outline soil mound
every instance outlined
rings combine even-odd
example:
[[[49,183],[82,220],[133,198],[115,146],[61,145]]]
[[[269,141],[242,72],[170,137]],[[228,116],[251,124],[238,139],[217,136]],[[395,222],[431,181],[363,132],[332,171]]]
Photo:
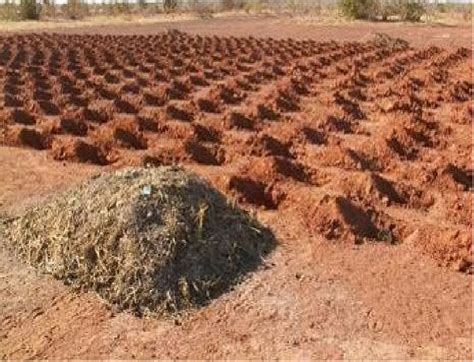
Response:
[[[473,174],[471,170],[466,171],[459,167],[455,165],[450,163],[441,171],[441,178],[444,179],[444,183],[449,186],[453,189],[460,189],[466,191],[472,189],[473,185]]]
[[[269,183],[280,181],[285,181],[289,180],[303,182],[309,182],[310,178],[303,165],[288,158],[279,156],[268,156],[256,159],[250,164],[243,165],[240,171],[243,174],[253,175],[259,179]]]
[[[13,146],[17,146],[21,145],[35,149],[39,150],[43,150],[48,148],[50,143],[48,135],[44,132],[38,131],[37,129],[25,127],[18,128],[8,129],[5,133],[4,139],[2,143]]]
[[[52,146],[52,152],[51,152],[53,159],[58,160],[76,161],[81,162],[102,165],[108,164],[108,162],[105,151],[95,144],[86,142],[80,139],[68,138],[64,137],[64,138],[54,140]]]
[[[279,204],[285,199],[286,195],[285,191],[280,187],[278,183],[266,182],[255,178],[249,175],[241,174],[237,175],[234,175],[229,178],[224,190],[237,198],[238,203],[247,203],[259,207],[263,207],[267,209],[277,209]]]
[[[437,261],[440,266],[444,266],[459,271],[470,274],[473,274],[472,239],[471,231],[467,232],[461,229],[449,229],[441,227],[433,226],[429,228],[419,228],[409,237],[408,241],[412,241],[417,245],[421,247],[424,253],[430,255],[433,259]]]
[[[286,200],[286,205],[291,208],[295,208],[310,231],[316,234],[320,234],[329,240],[345,240],[357,243],[361,243],[365,241],[379,241],[394,244],[400,239],[401,233],[388,215],[370,205],[365,205],[361,202],[357,202],[343,195],[332,195],[326,194],[321,198],[308,195],[307,192],[297,193]]]
[[[357,237],[376,238],[378,231],[376,226],[368,213],[345,197],[339,196],[335,197],[325,197],[321,202],[320,207],[316,209],[316,212],[313,216],[313,222],[317,223],[319,228],[328,239],[331,239],[342,235],[348,233]]]
[[[175,167],[129,169],[99,175],[35,208],[18,217],[4,221],[0,225],[6,241],[25,261],[81,290],[92,290],[120,309],[130,310],[139,315],[145,313],[170,314],[204,304],[227,290],[258,265],[264,255],[270,251],[274,243],[272,234],[243,211],[228,203],[225,197],[198,177]]]

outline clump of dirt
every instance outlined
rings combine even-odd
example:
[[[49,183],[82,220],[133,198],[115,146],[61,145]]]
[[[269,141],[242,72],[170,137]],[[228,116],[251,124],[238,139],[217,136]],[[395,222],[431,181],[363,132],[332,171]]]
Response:
[[[184,149],[186,154],[189,155],[190,159],[198,163],[208,165],[219,165],[223,163],[225,158],[224,154],[222,149],[213,145],[209,146],[202,144],[194,140],[188,140],[184,142]]]
[[[337,183],[337,187],[353,199],[359,200],[365,203],[374,204],[383,207],[395,205],[405,207],[409,207],[417,209],[427,209],[433,205],[434,201],[433,197],[430,193],[426,193],[421,189],[400,181],[397,182],[386,178],[380,174],[375,172],[365,173],[355,176],[353,175],[341,178]]]
[[[167,88],[167,92],[170,99],[175,99],[182,100],[186,99],[189,93],[190,93],[192,89],[191,85],[184,82],[173,80],[169,86]]]
[[[169,118],[175,120],[187,122],[191,122],[193,119],[193,114],[189,111],[185,109],[179,107],[175,105],[171,104],[166,109],[166,113]]]
[[[329,115],[326,119],[318,123],[318,128],[327,132],[338,132],[346,134],[351,134],[358,133],[358,124],[346,118],[335,115]]]
[[[454,195],[449,193],[442,193],[441,197],[436,201],[438,201],[434,206],[444,214],[447,220],[448,220],[454,224],[468,226],[470,230],[472,227],[473,220],[472,215],[473,208],[472,201],[472,197],[471,193],[467,192],[463,192]]]
[[[274,241],[272,234],[245,212],[230,204],[225,197],[200,178],[175,167],[129,169],[98,175],[20,216],[2,221],[0,230],[8,244],[27,262],[80,290],[93,290],[120,310],[130,310],[138,314],[153,313],[168,315],[204,304],[236,284],[245,274],[258,266],[262,259],[272,248]]]
[[[259,156],[276,156],[289,157],[291,156],[287,145],[286,145],[276,138],[270,135],[266,134],[262,134],[250,139],[251,144],[249,145],[249,149],[252,155]]]
[[[219,113],[220,111],[219,103],[215,100],[210,98],[198,98],[196,102],[198,107],[202,112],[211,113]]]
[[[366,205],[355,201],[343,195],[331,195],[327,194],[322,197],[315,197],[305,192],[300,193],[296,192],[284,202],[288,208],[295,208],[310,231],[322,235],[329,240],[345,240],[357,243],[361,243],[367,240],[386,242],[390,244],[396,243],[400,238],[401,232],[395,229],[396,227],[389,216],[378,210],[369,204]]]
[[[315,227],[319,229],[327,239],[341,238],[344,234],[349,233],[358,237],[376,238],[378,231],[376,226],[369,215],[360,207],[347,198],[340,196],[334,197],[325,197],[321,200],[319,207],[315,208],[314,212],[311,218],[314,223]]]
[[[421,228],[417,229],[407,238],[406,242],[412,242],[417,246],[421,248],[424,253],[430,255],[433,259],[437,261],[440,266],[445,266],[464,273],[472,274],[473,270],[472,257],[472,237],[471,232],[465,232],[462,230],[456,230],[440,227],[432,226],[428,228]]]
[[[323,145],[328,142],[328,137],[327,133],[311,127],[305,126],[298,126],[293,128],[289,127],[289,134],[287,138],[289,142],[296,144],[301,143],[306,144]]]
[[[268,209],[276,209],[282,198],[275,197],[273,190],[274,185],[272,184],[268,185],[262,181],[256,180],[251,177],[243,175],[244,176],[233,175],[228,181],[227,189],[236,196],[237,200],[240,202],[248,203],[259,207],[261,206]]]
[[[105,165],[109,163],[106,156],[106,152],[98,146],[93,144],[79,139],[64,137],[62,138],[57,138],[52,142],[51,153],[54,160],[71,161],[88,163],[100,165]]]
[[[97,127],[95,131],[91,135],[97,144],[102,144],[109,148],[115,149],[116,148],[122,148],[136,150],[142,150],[147,149],[147,140],[142,131],[140,131],[139,126],[134,117],[124,116],[120,118],[116,118],[113,122]]]
[[[395,203],[402,204],[406,203],[406,199],[404,196],[396,187],[392,182],[379,175],[375,173],[372,173],[369,178],[369,182],[367,188],[369,193],[376,193],[377,197],[389,203]]]
[[[161,126],[158,120],[153,117],[149,116],[136,116],[136,121],[138,125],[138,130],[143,132],[143,131],[156,133],[159,131],[159,127]]]
[[[224,103],[233,105],[237,104],[241,102],[245,96],[242,91],[239,90],[236,84],[234,84],[228,83],[230,84],[220,86],[219,89],[219,96]]]
[[[413,160],[417,157],[418,149],[413,139],[409,134],[407,130],[401,127],[393,129],[390,134],[386,139],[387,148],[399,157],[404,160]]]
[[[278,156],[268,156],[266,157],[260,157],[254,160],[249,164],[243,165],[241,170],[242,174],[253,175],[259,179],[268,183],[279,181],[289,181],[310,182],[310,176],[303,165],[289,158]]]
[[[121,98],[116,98],[113,102],[113,104],[117,113],[134,114],[138,113],[137,109],[133,104],[126,100]]]
[[[201,142],[206,142],[219,143],[221,138],[221,135],[219,131],[212,127],[197,123],[193,125],[194,135],[197,140]]]
[[[11,117],[14,122],[17,123],[25,125],[34,125],[36,122],[35,116],[26,111],[21,109],[14,109],[11,113]]]
[[[163,106],[166,102],[166,95],[164,94],[160,94],[158,90],[156,93],[152,93],[146,92],[143,93],[143,100],[144,104],[148,106],[155,107]]]
[[[339,145],[330,145],[323,150],[317,157],[319,163],[325,166],[338,167],[348,170],[365,170],[378,171],[380,168],[375,159],[371,158],[364,153],[358,150],[357,151],[348,147],[344,147]]]
[[[190,155],[186,151],[185,147],[185,143],[181,140],[171,140],[165,144],[158,146],[142,155],[141,161],[137,164],[143,166],[162,166],[160,165],[171,166],[176,165],[187,161],[188,163],[191,159]]]
[[[459,189],[457,190],[467,191],[473,188],[473,170],[465,170],[453,164],[449,163],[449,164],[441,170],[440,178],[443,180],[441,182],[450,187],[454,190]]]
[[[258,103],[256,107],[256,115],[258,119],[263,120],[275,121],[279,119],[280,118],[280,114],[274,109],[270,106],[262,103]]]
[[[459,124],[468,125],[472,123],[474,118],[473,117],[474,113],[473,112],[472,104],[466,104],[468,105],[463,104],[454,106],[450,117],[451,122]]]
[[[86,123],[72,117],[61,117],[60,121],[60,125],[59,125],[62,131],[69,134],[79,136],[86,136],[88,131],[88,127]]]
[[[6,130],[3,142],[5,145],[18,146],[23,146],[30,147],[34,149],[41,150],[49,148],[50,142],[50,138],[46,131],[42,131],[34,128],[24,127],[20,127],[18,128],[10,128]]]
[[[176,165],[180,163],[195,163],[214,166],[223,164],[225,160],[225,156],[224,149],[217,144],[208,142],[206,143],[201,143],[193,137],[183,139],[171,140],[166,143],[153,148],[142,157],[140,164],[146,166],[147,164],[156,165]]]
[[[103,105],[89,105],[81,109],[81,116],[84,120],[96,123],[105,123],[113,117],[111,115],[113,110]]]
[[[113,136],[116,142],[122,147],[136,149],[147,149],[147,144],[146,140],[141,133],[133,129],[117,126],[113,132]]]
[[[246,130],[253,130],[255,123],[252,119],[239,112],[231,112],[228,117],[228,124],[229,128],[241,129]]]
[[[472,96],[473,91],[472,88],[472,83],[468,81],[456,81],[448,90],[449,94],[447,98],[455,102],[464,102],[469,100]]]
[[[300,110],[299,103],[298,95],[297,97],[292,90],[287,87],[283,86],[281,89],[277,90],[277,96],[275,100],[276,107],[283,112],[296,112]]]

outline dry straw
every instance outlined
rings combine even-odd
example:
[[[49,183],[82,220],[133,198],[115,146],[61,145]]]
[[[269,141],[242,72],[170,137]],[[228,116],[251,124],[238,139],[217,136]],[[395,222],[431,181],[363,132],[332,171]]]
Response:
[[[249,271],[255,268],[274,245],[272,234],[245,212],[228,203],[225,197],[200,178],[179,168],[162,167],[158,168],[130,169],[99,175],[16,218],[2,221],[1,230],[7,243],[26,262],[80,290],[92,290],[120,309],[130,310],[140,315],[146,313],[171,314],[203,304],[232,287]]]

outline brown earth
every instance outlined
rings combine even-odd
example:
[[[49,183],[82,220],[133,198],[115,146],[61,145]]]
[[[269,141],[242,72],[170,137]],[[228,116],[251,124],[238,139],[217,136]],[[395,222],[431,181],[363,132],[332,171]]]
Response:
[[[468,21],[455,26],[441,23],[368,22],[359,21],[351,22],[324,18],[322,23],[312,16],[262,14],[258,15],[238,15],[219,17],[204,20],[200,19],[182,19],[172,15],[166,19],[160,18],[155,21],[150,19],[149,23],[126,22],[119,24],[98,24],[90,23],[86,26],[80,24],[76,27],[72,24],[62,28],[60,24],[51,23],[52,28],[43,28],[40,22],[38,26],[38,31],[86,34],[145,35],[154,34],[170,29],[176,29],[190,33],[211,36],[245,36],[272,37],[276,39],[292,38],[297,39],[314,39],[348,41],[364,41],[372,39],[375,33],[383,33],[393,37],[400,37],[408,41],[414,46],[434,45],[439,46],[472,47],[472,24]],[[27,29],[22,32],[32,32]],[[30,21],[29,26],[34,26]]]
[[[295,358],[471,358],[472,182],[471,148],[472,51],[467,48],[437,45],[418,46],[380,36],[361,42],[336,42],[326,36],[314,38],[297,26],[275,38],[236,37],[244,30],[236,19],[235,37],[196,36],[174,31],[155,35],[128,35],[28,34],[6,36],[1,39],[0,130],[4,147],[0,147],[0,202],[3,210],[9,214],[97,171],[129,165],[152,165],[181,163],[203,176],[243,206],[256,212],[259,219],[274,231],[280,243],[263,268],[235,290],[180,321],[160,321],[137,318],[125,313],[113,314],[97,296],[72,294],[65,286],[22,265],[6,251],[1,252],[0,275],[0,356],[7,358],[243,358],[266,357]],[[345,39],[348,29],[330,35],[334,39]],[[130,30],[140,34],[151,32],[149,26]],[[98,31],[90,28],[71,33]],[[200,30],[208,35],[208,24]]]

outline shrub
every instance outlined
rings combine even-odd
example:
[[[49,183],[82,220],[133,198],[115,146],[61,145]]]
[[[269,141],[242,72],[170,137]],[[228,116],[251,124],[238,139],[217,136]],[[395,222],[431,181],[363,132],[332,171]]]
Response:
[[[70,18],[72,20],[76,20],[80,18],[81,6],[79,0],[68,0],[67,3],[66,11],[68,18]]]
[[[447,4],[443,3],[440,3],[436,4],[436,11],[440,12],[441,13],[446,13],[448,11],[448,7]]]
[[[213,14],[214,10],[210,4],[201,2],[195,1],[192,7],[192,10],[196,13],[197,13],[200,18],[205,19],[209,19],[213,17]]]
[[[223,10],[232,10],[236,7],[236,3],[235,0],[222,0],[222,6]]]
[[[172,12],[177,10],[178,4],[178,0],[164,0],[163,5],[163,7],[166,12]]]
[[[401,5],[401,18],[406,21],[416,22],[420,21],[422,16],[426,13],[426,8],[424,4],[419,2],[404,1]]]
[[[464,21],[472,20],[473,16],[473,5],[471,4],[467,4],[466,6],[462,6],[461,9],[462,17]]]
[[[377,16],[383,21],[387,21],[390,16],[397,15],[398,11],[398,5],[392,2],[380,1],[378,1],[376,5],[377,9],[376,8]]]
[[[340,0],[339,6],[343,14],[348,17],[354,19],[373,19],[376,17],[376,13],[377,1],[375,0]]]
[[[267,0],[244,0],[239,7],[240,8],[244,10],[248,13],[252,12],[259,13],[263,11],[268,9],[270,4],[269,4]]]
[[[130,6],[127,1],[116,1],[113,6],[113,10],[115,14],[121,15],[122,14],[126,14],[130,13]]]
[[[40,8],[39,4],[36,3],[36,0],[21,0],[20,5],[20,15],[21,19],[28,20],[38,20],[39,18],[40,12]]]
[[[55,18],[56,16],[56,11],[58,7],[55,2],[55,0],[44,0],[41,9],[41,17],[44,18]]]
[[[3,20],[18,20],[18,15],[16,10],[17,6],[13,2],[9,0],[5,0],[4,4],[0,7],[0,18]]]
[[[387,1],[381,0],[340,0],[339,6],[343,14],[348,17],[353,19],[374,20],[376,19],[387,20],[389,16],[398,16],[405,21],[420,21],[422,16],[426,13],[426,7],[424,3],[420,1],[418,2],[410,0]]]

